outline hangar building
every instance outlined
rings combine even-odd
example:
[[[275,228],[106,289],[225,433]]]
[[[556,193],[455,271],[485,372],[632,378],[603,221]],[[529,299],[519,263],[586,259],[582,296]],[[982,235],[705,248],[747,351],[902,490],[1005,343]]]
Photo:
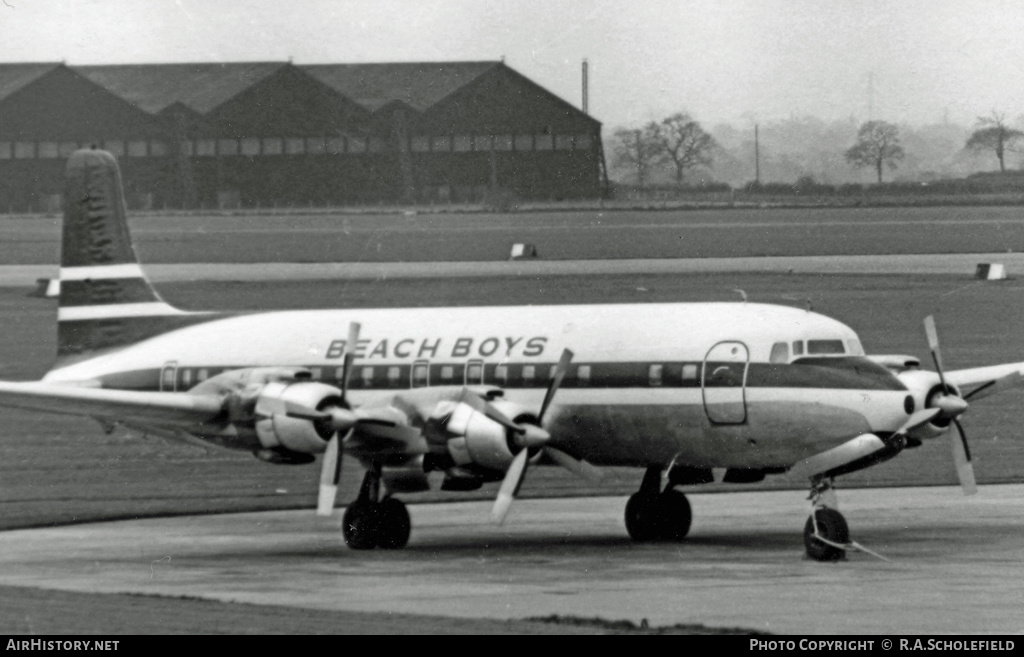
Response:
[[[526,199],[599,197],[605,174],[599,122],[499,61],[471,62],[296,65],[286,62],[79,66],[51,63],[0,64],[0,212],[57,209],[61,192],[64,158],[76,148],[94,146],[113,152],[120,162],[131,207],[238,207],[482,201],[492,189]]]

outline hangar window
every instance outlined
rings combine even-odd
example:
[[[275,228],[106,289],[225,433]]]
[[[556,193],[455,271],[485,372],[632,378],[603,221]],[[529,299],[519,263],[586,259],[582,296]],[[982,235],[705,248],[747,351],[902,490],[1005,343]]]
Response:
[[[439,135],[433,137],[432,144],[432,150],[436,152],[446,152],[451,151],[452,148],[450,135]]]
[[[363,137],[349,137],[347,141],[349,153],[362,153],[366,152],[366,139]]]
[[[74,151],[78,149],[78,142],[61,142],[58,147],[59,157],[67,157],[71,155]]]
[[[280,138],[271,138],[262,138],[262,151],[264,155],[281,155],[283,152],[283,140]]]
[[[168,153],[168,147],[166,143],[161,141],[154,141],[156,140],[150,142],[149,146],[150,148],[150,156],[166,156]]]
[[[34,158],[36,154],[36,146],[34,142],[15,142],[14,147],[14,157],[17,159],[25,159]]]
[[[136,140],[128,142],[127,153],[129,157],[146,157],[148,149],[146,140]]]
[[[302,138],[285,138],[285,153],[289,155],[303,154],[305,151],[305,140]]]
[[[513,139],[512,135],[506,135],[498,135],[494,137],[494,146],[495,150],[508,151],[513,149]]]
[[[310,154],[323,154],[325,151],[325,140],[321,137],[316,137],[312,138],[306,138],[306,152]]]
[[[428,152],[430,148],[430,138],[426,136],[413,136],[411,139],[411,143],[410,148],[412,152]]]
[[[653,364],[649,366],[648,375],[648,384],[653,387],[657,387],[663,385],[663,373],[664,369],[662,364]]]
[[[488,151],[491,149],[493,141],[493,137],[489,135],[477,135],[473,137],[473,150],[480,151]]]
[[[590,150],[592,146],[592,139],[590,135],[586,134],[575,135],[574,144],[574,148],[577,150]]]
[[[555,148],[558,150],[571,150],[573,145],[573,137],[570,135],[560,135],[562,134],[556,136],[555,141]]]
[[[528,134],[524,135],[520,134],[515,136],[514,148],[518,151],[525,151],[532,150],[533,146],[533,136]]]
[[[55,142],[44,141],[39,143],[38,148],[38,157],[41,158],[52,159],[58,157],[58,144]]]
[[[196,156],[214,156],[216,153],[216,140],[210,139],[200,139],[196,141],[196,148],[195,152]]]
[[[260,138],[243,138],[240,142],[240,150],[242,155],[249,156],[255,156],[260,154]]]
[[[218,155],[233,156],[238,155],[239,151],[239,142],[235,139],[218,139]]]
[[[372,137],[368,139],[367,150],[372,153],[379,153],[384,152],[385,148],[385,142],[381,139],[376,137]]]
[[[334,155],[339,154],[343,154],[345,151],[345,141],[343,137],[331,137],[326,140],[326,147],[327,153]]]
[[[549,134],[537,134],[535,138],[535,150],[552,150],[553,146],[553,135]]]
[[[188,156],[192,156],[194,153],[193,142],[189,140],[179,142],[179,151],[181,155]]]
[[[0,159],[12,159],[12,146],[10,142],[0,142]]]
[[[121,140],[106,140],[102,147],[113,155],[117,157],[123,156],[125,153],[125,142]]]
[[[769,358],[769,362],[774,363],[788,363],[789,359],[789,348],[787,343],[783,342],[779,342],[772,345]]]

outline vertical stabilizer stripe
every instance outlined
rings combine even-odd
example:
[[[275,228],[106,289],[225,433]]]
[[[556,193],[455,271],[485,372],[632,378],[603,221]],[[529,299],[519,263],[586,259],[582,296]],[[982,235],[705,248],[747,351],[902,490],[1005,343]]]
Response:
[[[60,269],[59,278],[63,281],[76,281],[92,279],[115,279],[144,278],[140,264],[134,263],[114,265],[99,265],[79,267],[64,267]]]

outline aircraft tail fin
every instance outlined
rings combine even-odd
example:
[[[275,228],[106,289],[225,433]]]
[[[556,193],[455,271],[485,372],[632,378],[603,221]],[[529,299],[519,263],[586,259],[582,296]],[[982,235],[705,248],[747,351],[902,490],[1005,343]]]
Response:
[[[64,217],[61,246],[57,365],[105,350],[126,345],[179,326],[184,313],[165,302],[146,279],[132,244],[128,226],[120,172],[115,157],[106,151],[85,149],[74,152],[67,161],[64,196]]]

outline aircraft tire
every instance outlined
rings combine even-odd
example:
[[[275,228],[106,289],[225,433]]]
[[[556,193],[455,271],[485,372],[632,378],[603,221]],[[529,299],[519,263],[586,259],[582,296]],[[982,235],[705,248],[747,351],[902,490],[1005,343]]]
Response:
[[[624,514],[627,531],[634,542],[650,542],[658,539],[661,532],[660,528],[662,515],[661,510],[660,497],[654,495],[635,493],[627,501]]]
[[[849,529],[844,517],[837,511],[831,508],[823,507],[814,511],[820,535],[832,542],[842,544],[849,544]],[[826,544],[814,537],[814,521],[809,516],[804,529],[804,541],[807,554],[812,559],[825,562],[843,560],[846,555],[845,550]]]
[[[411,523],[409,514],[405,504],[398,500],[390,497],[381,501],[378,506],[378,547],[385,549],[401,549],[407,545],[411,531]]]
[[[658,502],[660,517],[660,538],[665,541],[676,542],[683,541],[689,532],[692,520],[692,510],[687,498],[682,492],[670,488],[659,495]]]
[[[346,545],[352,550],[368,550],[377,547],[379,536],[379,510],[375,504],[357,501],[347,507],[343,516],[342,531]]]

